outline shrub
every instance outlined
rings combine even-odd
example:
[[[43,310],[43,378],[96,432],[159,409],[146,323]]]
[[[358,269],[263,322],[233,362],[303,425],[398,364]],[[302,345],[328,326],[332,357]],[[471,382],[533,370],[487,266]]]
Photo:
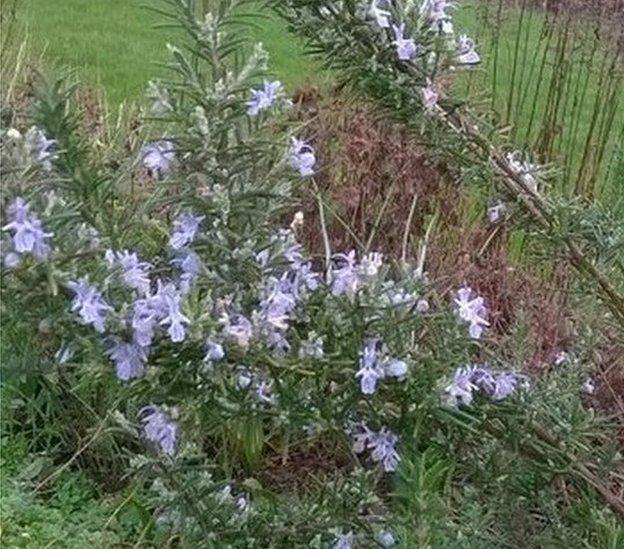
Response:
[[[60,81],[47,88],[37,102],[37,128],[23,135],[12,128],[3,134],[7,184],[3,293],[9,349],[21,350],[32,370],[10,361],[11,391],[20,395],[12,430],[31,430],[32,441],[99,470],[126,466],[148,488],[157,526],[177,532],[186,546],[350,546],[355,540],[363,545],[449,546],[520,542],[524,537],[569,540],[576,534],[594,540],[594,530],[578,532],[561,513],[551,486],[562,474],[589,501],[594,497],[587,484],[605,494],[604,483],[616,455],[608,438],[596,440],[594,417],[584,410],[578,392],[579,374],[533,382],[519,372],[522,366],[497,357],[488,339],[488,305],[468,287],[457,288],[455,303],[446,303],[433,292],[420,268],[385,263],[380,252],[333,251],[323,222],[324,255],[309,258],[296,239],[302,220],[296,214],[289,228],[279,227],[296,185],[316,187],[314,173],[324,166],[302,129],[288,126],[284,113],[289,107],[277,83],[262,82],[268,60],[259,46],[244,59],[237,20],[243,2],[227,1],[199,20],[192,0],[168,0],[163,15],[182,27],[188,39],[182,47],[171,47],[171,78],[151,85],[152,137],[136,158],[101,155],[81,136],[69,89]],[[317,449],[317,459],[337,463],[330,471],[313,468],[304,456],[296,470],[319,470],[321,475],[275,489],[268,481],[267,463],[288,463]],[[530,518],[534,507],[550,505],[561,522],[547,530]],[[414,55],[412,41],[397,29],[398,56]],[[515,501],[512,514],[491,506],[504,496]],[[606,511],[595,520],[607,522],[611,536],[613,519]],[[514,525],[517,515],[529,522]]]

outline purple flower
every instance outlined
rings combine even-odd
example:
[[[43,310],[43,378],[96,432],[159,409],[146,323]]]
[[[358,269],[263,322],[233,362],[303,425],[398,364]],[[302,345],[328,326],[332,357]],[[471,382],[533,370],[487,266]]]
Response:
[[[274,396],[272,393],[272,382],[261,381],[256,387],[255,392],[256,397],[261,403],[270,404],[274,403]]]
[[[384,530],[378,533],[377,540],[383,548],[388,548],[393,546],[396,544],[396,540],[391,532],[386,530]]]
[[[439,94],[436,88],[431,80],[427,78],[426,86],[421,88],[420,93],[425,113],[430,115],[434,114],[438,105]]]
[[[353,431],[352,436],[354,441],[352,447],[354,453],[358,454],[363,453],[366,449],[368,442],[370,438],[374,433],[368,427],[364,422],[357,422],[353,427]]]
[[[248,368],[243,367],[238,370],[237,384],[240,389],[245,389],[249,388],[253,381],[252,375]]]
[[[21,260],[20,255],[14,252],[7,252],[3,260],[4,264],[7,269],[12,269],[16,267],[20,264]]]
[[[442,22],[450,20],[450,16],[447,12],[453,5],[452,0],[424,0],[420,9],[420,13],[430,24],[438,24]]]
[[[287,339],[284,331],[279,329],[266,329],[263,334],[268,348],[272,350],[274,355],[278,356],[282,356],[290,350],[291,346]]]
[[[355,251],[353,250],[347,254],[334,254],[331,273],[331,282],[332,294],[336,296],[346,295],[354,295],[357,290],[360,281],[359,272],[356,260]]]
[[[471,382],[479,389],[491,395],[495,389],[496,380],[490,369],[486,367],[473,366],[466,369],[469,373]]]
[[[137,290],[139,294],[144,295],[148,293],[150,288],[149,270],[154,268],[149,262],[140,262],[136,253],[131,253],[126,250],[120,252],[116,252],[112,250],[106,250],[105,258],[110,267],[116,267],[122,270],[122,280],[127,287]]]
[[[488,367],[478,366],[470,366],[456,370],[451,384],[445,388],[447,406],[457,408],[461,406],[470,406],[479,391],[494,401],[501,401],[513,394],[519,386],[524,376],[511,372],[493,373]]]
[[[418,48],[413,39],[404,37],[405,25],[403,22],[400,26],[392,25],[392,28],[395,35],[394,43],[399,60],[406,61],[410,60],[418,54]]]
[[[29,206],[21,197],[17,197],[7,209],[7,212],[10,222],[1,229],[4,231],[10,231],[12,235],[13,254],[20,254],[31,253],[37,260],[43,260],[49,255],[50,248],[46,241],[53,235],[44,231],[41,221],[34,215],[29,213]],[[14,258],[9,263],[15,263]]]
[[[499,200],[494,204],[488,208],[487,212],[488,220],[493,224],[500,222],[507,211],[507,207],[505,203]]]
[[[179,250],[178,256],[171,260],[171,264],[175,266],[183,272],[180,278],[180,289],[183,294],[187,294],[191,289],[192,284],[195,279],[202,271],[203,266],[200,257],[193,251],[187,248],[183,248]]]
[[[248,108],[247,113],[251,116],[256,116],[263,110],[270,108],[277,98],[282,89],[282,84],[278,81],[269,82],[265,81],[262,88],[251,91],[251,98],[247,103]]]
[[[231,320],[228,316],[224,320],[225,327],[224,329],[227,336],[235,341],[238,346],[245,348],[249,346],[254,334],[253,325],[245,316],[240,314],[234,315]]]
[[[397,359],[393,358],[385,361],[383,365],[386,376],[393,377],[400,379],[404,379],[408,371],[408,366],[404,361]]]
[[[133,307],[132,327],[134,331],[134,342],[141,347],[149,347],[154,337],[154,333],[161,313],[160,303],[152,297],[148,297],[144,299],[135,300]]]
[[[456,308],[456,313],[462,321],[469,323],[469,334],[474,339],[479,339],[483,333],[485,327],[490,325],[484,318],[487,314],[487,310],[484,304],[484,298],[477,296],[472,299],[473,290],[466,286],[457,291],[457,296],[454,301]]]
[[[163,284],[159,279],[157,293],[154,297],[160,301],[160,309],[163,313],[159,323],[161,325],[169,325],[168,332],[169,336],[172,342],[177,343],[182,341],[186,338],[185,328],[190,322],[188,318],[181,313],[181,295],[173,283],[169,283]]]
[[[460,406],[469,406],[472,402],[474,398],[474,392],[478,389],[477,385],[473,382],[472,376],[472,372],[470,368],[458,368],[455,372],[451,384],[446,387],[445,392],[447,396],[446,401],[447,405],[452,408],[457,408]]]
[[[538,192],[538,183],[536,175],[537,166],[525,160],[523,160],[522,155],[519,151],[507,153],[506,157],[508,164],[510,170],[517,175],[518,175],[524,184],[531,192],[536,193]]]
[[[225,353],[222,345],[214,341],[209,339],[206,343],[206,353],[204,357],[204,361],[209,362],[223,360]]]
[[[360,262],[359,268],[359,272],[362,277],[371,278],[376,277],[383,263],[383,254],[375,252],[371,252],[363,256]]]
[[[178,250],[194,241],[195,236],[200,224],[204,220],[205,216],[196,216],[190,213],[181,213],[174,222],[172,233],[170,237],[169,244],[173,249]]]
[[[181,294],[173,283],[164,283],[158,279],[156,292],[134,302],[132,324],[134,331],[134,342],[141,347],[148,347],[152,342],[157,325],[169,326],[168,333],[172,342],[181,342],[186,338],[185,327],[191,321],[181,313]]]
[[[295,170],[297,170],[302,177],[310,176],[314,174],[314,168],[316,161],[314,150],[306,141],[292,137],[291,144],[289,155],[290,155],[290,166]]]
[[[145,349],[133,343],[128,343],[117,340],[114,345],[107,353],[111,359],[115,364],[117,378],[123,381],[127,381],[131,379],[139,377],[143,374],[145,365],[147,361],[147,355]]]
[[[162,140],[157,142],[146,145],[142,150],[141,155],[141,160],[144,166],[152,176],[158,178],[170,170],[172,162],[175,158],[174,144],[170,141]]]
[[[333,549],[353,549],[353,532],[349,532],[346,534],[342,534],[337,536],[333,545]]]
[[[173,422],[169,416],[157,407],[151,406],[142,409],[139,413],[140,420],[143,425],[143,429],[145,438],[157,445],[164,454],[171,456],[175,453],[178,442],[178,430],[177,425]]]
[[[324,357],[323,338],[317,335],[312,331],[308,336],[307,340],[303,342],[299,351],[299,358],[304,359],[319,360]]]
[[[369,8],[366,14],[371,18],[375,19],[377,25],[381,28],[390,28],[390,19],[391,15],[389,11],[380,8],[380,4],[386,4],[386,0],[372,0]]]
[[[416,311],[419,313],[423,314],[427,313],[430,309],[430,305],[428,301],[425,299],[419,299],[416,305]]]
[[[392,306],[397,307],[408,307],[414,304],[415,300],[415,296],[407,291],[403,288],[399,288],[392,293],[389,297],[389,301]]]
[[[374,461],[381,464],[385,472],[391,472],[395,471],[400,461],[400,457],[396,451],[396,444],[398,441],[398,437],[384,426],[378,433],[374,433],[369,438],[367,448],[372,450],[371,456]]]
[[[52,160],[55,160],[57,156],[56,151],[57,141],[52,139],[48,139],[41,130],[33,129],[27,134],[28,143],[30,150],[34,153],[35,159],[42,167],[46,171],[51,171],[52,167]]]
[[[374,394],[376,390],[378,382],[385,376],[385,372],[381,364],[379,353],[377,349],[378,341],[374,339],[370,339],[366,343],[360,355],[359,365],[360,369],[355,375],[356,378],[360,378],[361,392],[366,395]]]
[[[474,41],[465,35],[461,35],[458,39],[457,50],[457,59],[460,64],[467,65],[472,65],[480,63],[480,57],[475,48]]]
[[[88,285],[87,280],[83,278],[76,281],[68,282],[68,286],[75,294],[71,304],[71,310],[78,313],[85,325],[91,324],[98,333],[103,333],[105,329],[105,323],[108,312],[113,309],[104,301],[101,293],[93,287]]]
[[[495,381],[494,388],[491,394],[491,398],[495,401],[503,400],[513,394],[518,386],[520,379],[516,374],[504,372],[495,377]]]

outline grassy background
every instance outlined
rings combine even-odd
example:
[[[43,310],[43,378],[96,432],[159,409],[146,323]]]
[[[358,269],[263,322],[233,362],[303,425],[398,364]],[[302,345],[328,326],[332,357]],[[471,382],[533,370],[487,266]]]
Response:
[[[52,61],[78,69],[80,75],[89,83],[103,87],[110,105],[117,105],[126,100],[136,99],[145,91],[147,82],[163,70],[156,63],[167,61],[166,43],[174,38],[172,31],[153,28],[163,19],[145,8],[146,2],[139,0],[29,0],[20,4],[18,14],[36,51],[44,51],[46,60]],[[263,43],[271,56],[270,66],[277,76],[292,90],[297,84],[318,78],[316,67],[309,58],[304,56],[296,38],[288,33],[281,22],[267,14],[262,14],[268,16],[260,20],[261,28],[253,29],[252,34],[255,40]]]

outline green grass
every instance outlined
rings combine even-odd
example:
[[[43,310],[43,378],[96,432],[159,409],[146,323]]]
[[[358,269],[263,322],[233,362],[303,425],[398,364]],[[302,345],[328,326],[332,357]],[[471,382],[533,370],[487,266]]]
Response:
[[[92,85],[98,85],[105,90],[108,102],[113,105],[138,98],[145,91],[147,82],[164,71],[156,64],[168,61],[166,43],[172,40],[172,31],[153,28],[158,23],[163,23],[159,16],[147,10],[144,6],[158,4],[141,0],[28,0],[20,5],[19,16],[26,29],[35,51],[44,51],[45,61],[57,63],[77,69],[80,78]],[[268,17],[260,20],[261,27],[252,31],[254,39],[263,43],[271,55],[270,64],[272,71],[290,89],[309,80],[319,80],[316,66],[303,52],[296,39],[287,32],[283,24],[274,18]]]
[[[497,115],[499,123],[510,127],[510,137],[518,148],[526,148],[539,154],[539,158],[563,168],[562,190],[572,195],[598,196],[607,191],[607,172],[624,129],[624,96],[622,58],[614,64],[614,52],[604,37],[597,43],[593,24],[557,24],[549,35],[551,16],[547,19],[544,12],[537,10],[505,9],[498,15],[497,0],[474,0],[463,4],[464,8],[457,13],[456,27],[474,37],[483,62],[479,67],[457,81],[457,88],[461,93],[486,95]]]
[[[34,489],[41,480],[57,470],[44,455],[28,455],[26,440],[22,435],[0,436],[2,452],[0,460],[0,546],[10,548],[35,549],[53,547],[57,548],[80,549],[87,547],[132,547],[137,540],[145,542],[152,529],[151,515],[144,507],[136,493],[130,489],[111,496],[103,496],[84,473],[71,470],[64,471],[39,494]]]

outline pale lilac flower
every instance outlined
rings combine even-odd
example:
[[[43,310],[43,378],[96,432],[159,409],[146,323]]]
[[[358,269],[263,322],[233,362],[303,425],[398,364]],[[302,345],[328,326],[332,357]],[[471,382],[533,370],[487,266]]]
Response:
[[[396,444],[399,438],[385,427],[378,432],[369,437],[367,448],[372,450],[371,456],[374,461],[381,464],[385,472],[391,472],[395,471],[400,461],[400,457],[396,451]]]
[[[373,252],[364,255],[360,262],[359,268],[359,272],[363,277],[372,278],[376,277],[383,263],[383,256],[381,253]]]
[[[60,364],[64,364],[68,362],[72,358],[73,354],[73,350],[70,345],[64,342],[59,348],[55,354],[55,361]]]
[[[224,330],[227,337],[233,339],[238,346],[244,348],[248,347],[254,335],[253,324],[244,316],[240,314],[234,316],[231,320],[226,317],[224,322],[225,324]]]
[[[131,253],[126,250],[120,252],[116,252],[112,250],[106,250],[105,259],[110,267],[117,267],[122,271],[121,276],[124,283],[127,287],[137,290],[139,294],[144,295],[149,292],[150,286],[149,271],[154,267],[149,263],[140,261],[136,253]]]
[[[349,532],[346,534],[342,534],[337,536],[334,544],[332,549],[353,549],[353,532]]]
[[[265,81],[262,88],[259,89],[251,90],[251,98],[247,103],[248,108],[247,113],[251,116],[257,116],[262,111],[271,107],[279,95],[282,89],[282,84],[278,81],[269,82]]]
[[[14,252],[7,252],[3,260],[4,264],[7,269],[12,269],[16,267],[20,264],[21,260],[20,255]]]
[[[354,441],[352,447],[353,452],[357,454],[363,453],[366,449],[369,440],[373,433],[364,422],[359,422],[355,424],[354,423],[352,436]]]
[[[347,295],[353,295],[357,290],[360,280],[354,249],[347,254],[334,254],[331,273],[331,282],[332,294],[336,296]]]
[[[457,50],[457,61],[463,65],[472,65],[480,63],[480,57],[475,48],[474,41],[465,35],[461,35],[458,39]]]
[[[304,288],[310,291],[314,291],[320,286],[320,277],[319,273],[314,272],[311,263],[303,263],[297,267],[292,272],[295,277],[295,283],[298,288]]]
[[[503,400],[513,394],[518,388],[524,376],[511,372],[502,372],[495,374],[489,368],[481,366],[459,367],[455,372],[452,382],[445,390],[447,405],[452,408],[471,405],[477,393],[481,392],[495,402]]]
[[[134,378],[140,377],[143,373],[147,359],[147,355],[145,349],[133,343],[128,343],[117,340],[114,345],[107,353],[115,365],[117,378],[124,382]]]
[[[554,360],[554,364],[555,366],[559,366],[566,362],[568,359],[568,355],[565,351],[561,350],[563,351],[558,352]]]
[[[299,357],[302,359],[320,360],[324,357],[323,340],[322,336],[318,336],[312,331],[308,336],[307,340],[303,342],[299,351]]]
[[[87,280],[83,278],[76,281],[68,282],[68,286],[75,294],[71,304],[71,310],[78,313],[85,324],[92,325],[98,333],[103,333],[105,329],[105,323],[108,312],[113,309],[104,300],[101,293],[95,288],[88,285]]]
[[[392,533],[388,530],[384,530],[380,531],[377,537],[377,540],[382,547],[387,548],[393,547],[397,543]]]
[[[27,133],[28,146],[34,154],[36,162],[40,164],[45,171],[51,171],[52,167],[52,161],[57,158],[56,148],[57,146],[57,141],[52,139],[47,138],[43,131],[37,129],[33,129]]]
[[[249,388],[253,380],[251,372],[245,367],[239,369],[237,380],[237,384],[240,389],[245,389]]]
[[[435,113],[438,105],[439,94],[436,88],[431,80],[427,78],[426,82],[426,86],[421,88],[420,92],[423,105],[425,113],[430,115]]]
[[[250,499],[248,494],[241,494],[235,499],[234,504],[235,508],[241,513],[246,513],[250,508]]]
[[[157,445],[164,454],[171,456],[175,453],[178,442],[178,430],[177,426],[166,413],[157,407],[150,406],[142,409],[139,413],[140,420],[143,425],[144,434],[146,439]]]
[[[260,317],[273,328],[283,330],[287,330],[289,316],[295,307],[297,302],[297,290],[289,279],[287,272],[279,280],[274,277],[269,277],[264,288],[265,297],[261,301]]]
[[[424,0],[420,8],[420,13],[430,24],[438,24],[442,22],[450,20],[451,16],[447,11],[455,4],[450,0]]]
[[[460,319],[469,323],[469,334],[474,339],[479,339],[483,333],[484,329],[490,324],[484,319],[487,313],[483,298],[479,296],[472,298],[473,292],[471,288],[465,286],[458,291],[454,302],[456,306],[456,312]]]
[[[375,20],[377,24],[380,28],[390,28],[390,23],[391,13],[387,10],[381,8],[379,4],[386,4],[386,0],[372,0],[367,12],[367,16]]]
[[[511,171],[518,175],[524,184],[531,192],[536,193],[538,192],[538,183],[536,175],[537,166],[528,162],[528,161],[522,159],[522,154],[518,151],[509,153],[506,156],[509,167]]]
[[[490,223],[495,224],[500,222],[503,218],[507,210],[507,207],[505,203],[499,200],[494,204],[488,208],[487,213],[488,219]]]
[[[255,392],[256,397],[261,403],[270,404],[274,403],[274,396],[272,393],[272,382],[261,381],[256,387]]]
[[[419,313],[423,314],[427,313],[430,309],[430,305],[428,301],[424,298],[419,300],[418,301],[416,305],[416,311]]]
[[[306,141],[293,137],[291,141],[290,154],[290,166],[295,170],[297,170],[302,177],[310,176],[314,174],[314,168],[316,161],[314,150]]]
[[[175,149],[172,141],[162,140],[145,146],[141,152],[141,160],[143,165],[149,172],[153,176],[158,178],[170,170],[171,165],[175,158]]]
[[[400,26],[392,25],[392,28],[395,35],[395,40],[393,40],[399,60],[406,61],[410,60],[415,57],[418,51],[418,47],[413,39],[404,37],[405,25],[403,22]]]
[[[156,292],[146,294],[144,298],[136,300],[133,305],[133,311],[132,326],[134,330],[134,342],[141,347],[147,347],[151,345],[157,325],[169,326],[168,333],[172,342],[181,342],[186,338],[185,327],[191,321],[180,312],[182,295],[173,283],[164,283],[158,279]]]
[[[179,215],[174,222],[172,232],[169,241],[169,246],[174,249],[178,250],[193,242],[200,224],[204,220],[205,216],[196,216],[191,213],[186,212]]]
[[[478,386],[473,381],[472,376],[472,372],[470,368],[458,368],[455,372],[451,384],[445,388],[446,398],[446,404],[452,408],[457,408],[460,406],[470,406],[474,398],[474,393],[478,390]]]
[[[226,356],[222,345],[210,339],[206,343],[206,353],[204,357],[204,361],[209,362],[222,360]]]
[[[495,391],[496,385],[496,379],[489,368],[480,366],[473,366],[466,369],[469,373],[471,382],[479,389],[490,395]]]
[[[193,250],[186,248],[182,248],[174,259],[171,260],[171,264],[175,266],[183,272],[180,278],[180,290],[182,294],[186,294],[190,292],[193,282],[198,275],[201,274],[203,266],[200,257]]]
[[[393,293],[390,297],[390,302],[392,306],[399,307],[408,307],[413,305],[416,299],[414,295],[407,292],[404,288],[400,288]]]
[[[36,259],[41,260],[45,259],[49,253],[50,248],[46,241],[52,236],[52,233],[48,233],[44,231],[42,223],[35,215],[29,213],[30,206],[20,197],[17,197],[7,208],[7,212],[10,222],[1,229],[4,231],[8,231],[12,233],[12,239],[13,253],[21,255],[27,253],[31,253]],[[10,263],[15,261],[11,260]]]
[[[163,313],[162,305],[159,299],[149,295],[147,298],[136,300],[133,305],[132,327],[134,331],[134,342],[141,347],[148,347],[151,345],[156,327]]]
[[[593,395],[596,389],[595,384],[592,378],[587,378],[585,382],[583,383],[582,387],[582,391],[587,394],[589,395]]]
[[[175,343],[183,341],[186,337],[185,326],[189,324],[190,320],[181,313],[181,293],[178,291],[173,283],[169,283],[163,284],[159,279],[157,293],[154,297],[159,300],[161,309],[164,313],[161,317],[159,324],[169,326],[168,331],[171,341]]]
[[[403,379],[406,375],[408,371],[408,366],[404,361],[397,359],[392,358],[385,361],[383,365],[386,376],[393,377],[400,379]]]
[[[360,378],[361,392],[366,395],[370,395],[375,393],[379,381],[384,378],[385,372],[380,362],[380,357],[377,348],[378,343],[376,339],[372,339],[367,341],[363,349],[360,354],[359,364],[360,368],[355,375],[356,378]]]
[[[495,401],[499,401],[505,399],[515,392],[516,389],[520,380],[516,374],[504,372],[496,376],[495,381],[495,387],[490,397]]]
[[[269,349],[271,349],[276,356],[284,356],[291,348],[290,344],[286,338],[284,331],[277,329],[269,329],[264,331],[265,341]]]

